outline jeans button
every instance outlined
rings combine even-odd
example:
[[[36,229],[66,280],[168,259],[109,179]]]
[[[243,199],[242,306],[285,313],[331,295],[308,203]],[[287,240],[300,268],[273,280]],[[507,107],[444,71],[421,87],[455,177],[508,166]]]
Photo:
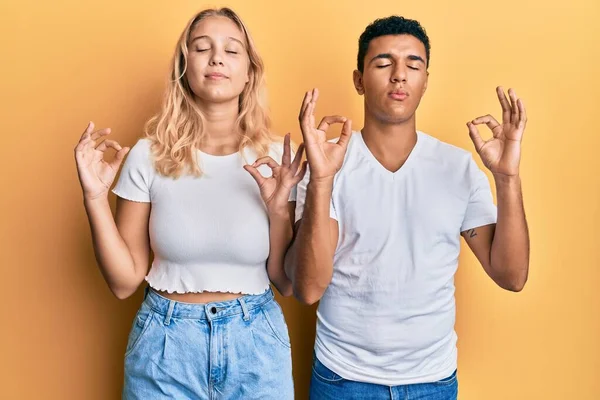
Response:
[[[216,314],[217,310],[217,308],[213,306],[210,310],[212,314]]]

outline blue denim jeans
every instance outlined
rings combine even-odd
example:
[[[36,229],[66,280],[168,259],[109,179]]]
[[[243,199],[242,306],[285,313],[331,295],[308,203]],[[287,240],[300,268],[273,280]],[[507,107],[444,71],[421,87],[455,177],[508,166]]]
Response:
[[[310,392],[310,400],[317,400],[410,400],[457,400],[458,386],[456,371],[450,376],[437,382],[394,386],[389,386],[359,382],[347,380],[341,377],[326,367],[314,355]]]
[[[204,304],[193,304],[177,302],[163,297],[153,290],[149,290],[133,322],[125,355],[125,373],[123,399],[205,399],[209,400],[252,399],[288,400],[294,398],[290,343],[286,324],[280,307],[273,298],[273,294],[270,289],[263,294],[243,296],[234,300]]]

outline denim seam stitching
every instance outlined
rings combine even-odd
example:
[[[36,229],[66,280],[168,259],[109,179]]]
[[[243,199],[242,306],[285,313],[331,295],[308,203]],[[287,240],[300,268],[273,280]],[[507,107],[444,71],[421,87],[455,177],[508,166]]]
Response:
[[[292,348],[291,347],[291,344],[287,344],[280,336],[279,334],[274,327],[274,325],[271,320],[268,314],[264,308],[260,307],[260,309],[262,313],[265,317],[266,321],[274,335],[277,340],[288,349]]]
[[[124,357],[126,358],[133,353],[133,352],[138,346],[141,340],[141,339],[148,329],[148,328],[155,313],[151,310],[147,318],[146,319],[143,327],[142,330],[132,345],[130,350],[126,352]],[[136,321],[138,317],[136,315]],[[135,323],[137,324],[137,320]]]
[[[344,378],[334,373],[333,374],[339,378],[335,379],[330,379],[326,378],[319,374],[314,365],[313,364],[312,369],[313,371],[316,376],[323,381],[327,383],[337,383],[343,380]]]

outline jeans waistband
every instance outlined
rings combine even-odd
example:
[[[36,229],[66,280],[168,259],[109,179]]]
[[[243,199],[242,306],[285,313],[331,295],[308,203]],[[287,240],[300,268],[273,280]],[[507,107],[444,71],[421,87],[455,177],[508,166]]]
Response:
[[[267,289],[263,294],[257,295],[245,295],[233,300],[197,304],[180,302],[163,297],[153,289],[147,288],[144,302],[148,304],[154,311],[166,317],[167,325],[171,317],[204,320],[212,320],[239,314],[243,315],[244,319],[248,319],[248,312],[253,309],[261,306],[274,299],[274,295],[271,288]]]

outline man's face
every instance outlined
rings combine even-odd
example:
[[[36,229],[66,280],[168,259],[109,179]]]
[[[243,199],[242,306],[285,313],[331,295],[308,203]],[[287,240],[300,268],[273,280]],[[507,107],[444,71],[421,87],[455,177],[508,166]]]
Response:
[[[400,35],[386,35],[375,38],[369,44],[368,50],[365,56],[363,72],[354,71],[354,81],[357,92],[365,97],[366,112],[379,121],[386,123],[399,123],[410,120],[413,116],[427,87],[428,78],[426,52],[424,44],[414,36],[406,34]]]

